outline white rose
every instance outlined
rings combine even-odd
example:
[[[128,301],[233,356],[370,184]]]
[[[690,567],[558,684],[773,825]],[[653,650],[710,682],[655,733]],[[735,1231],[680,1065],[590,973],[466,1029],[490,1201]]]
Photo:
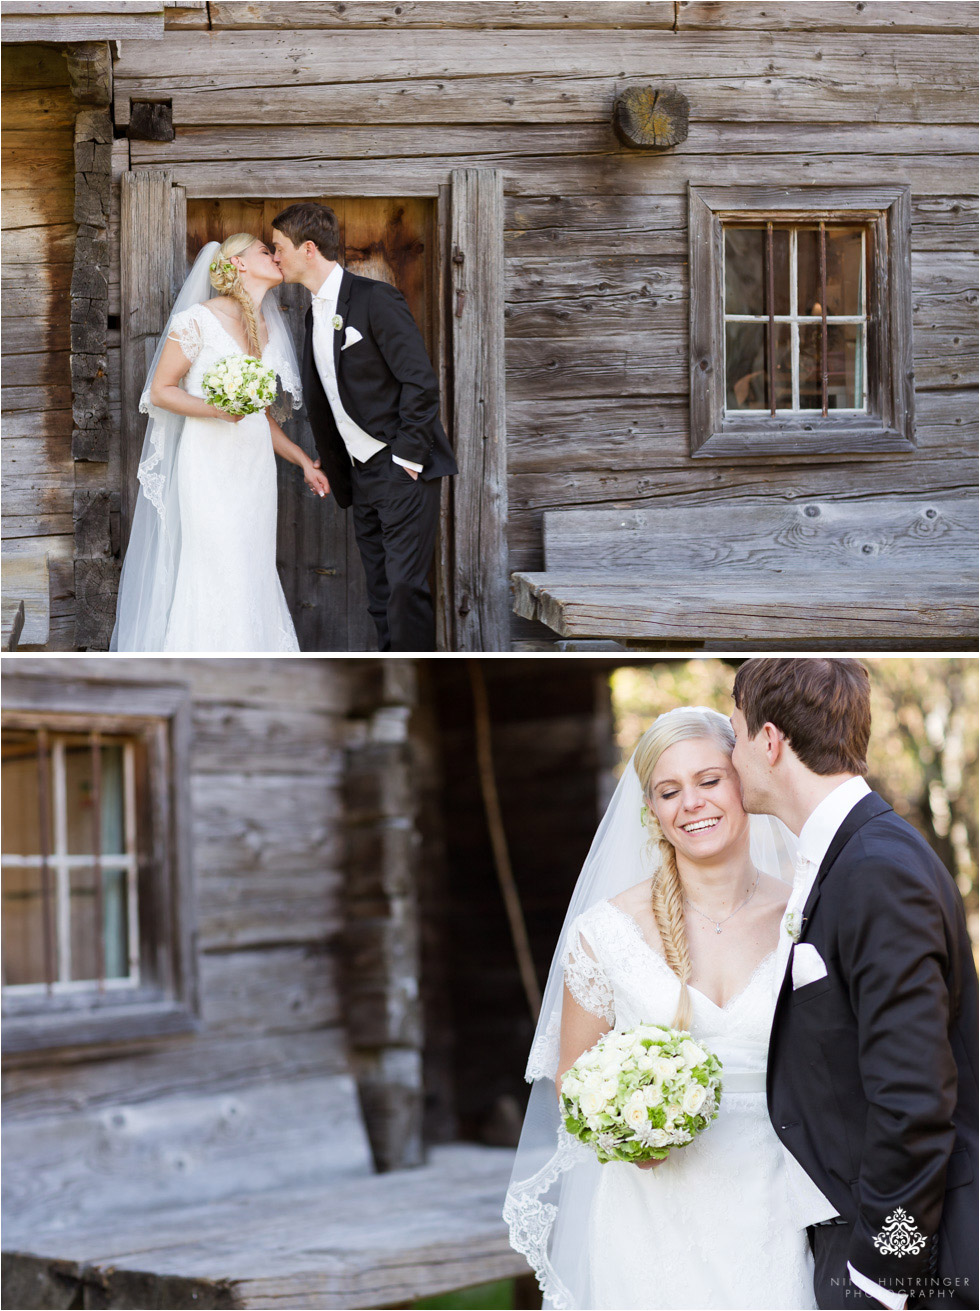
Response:
[[[672,1058],[666,1057],[658,1057],[654,1063],[654,1069],[657,1077],[663,1080],[669,1079],[673,1074],[675,1069]]]
[[[638,1057],[637,1064],[638,1069],[645,1071],[650,1071],[653,1067],[653,1060],[647,1055],[645,1054]]]
[[[688,1090],[683,1099],[682,1105],[685,1113],[689,1115],[696,1115],[701,1108],[706,1098],[706,1090],[700,1085],[696,1084]]]
[[[652,1128],[646,1136],[647,1140],[651,1146],[658,1147],[665,1146],[668,1142],[670,1137],[664,1129],[660,1128]]]
[[[589,1117],[597,1115],[602,1109],[604,1103],[603,1099],[597,1092],[589,1090],[582,1093],[579,1104],[582,1112],[585,1116]]]
[[[703,1061],[704,1057],[703,1053],[699,1047],[691,1040],[685,1040],[681,1047],[681,1053],[686,1067],[691,1068],[698,1065]]]
[[[624,1117],[628,1125],[635,1130],[641,1129],[648,1121],[647,1107],[644,1102],[634,1102],[632,1098],[625,1109]]]
[[[680,1105],[672,1104],[665,1107],[665,1114],[668,1122],[673,1122],[681,1112]]]

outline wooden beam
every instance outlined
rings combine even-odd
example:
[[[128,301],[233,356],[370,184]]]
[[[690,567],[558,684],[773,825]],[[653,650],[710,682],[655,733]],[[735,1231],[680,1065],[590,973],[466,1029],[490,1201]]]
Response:
[[[95,4],[77,0],[3,0],[3,42],[32,42],[71,43],[92,41],[161,39],[164,34],[164,13],[162,0],[99,0]]]
[[[136,497],[136,476],[146,421],[139,411],[139,400],[157,341],[163,330],[186,269],[185,230],[180,217],[185,213],[183,193],[173,186],[172,174],[166,170],[134,170],[121,174],[120,277],[122,356],[121,538],[125,550]]]
[[[503,182],[499,170],[461,169],[452,172],[452,309],[454,381],[453,438],[460,472],[453,485],[455,650],[506,651],[510,640],[506,565],[507,508],[504,321]]]

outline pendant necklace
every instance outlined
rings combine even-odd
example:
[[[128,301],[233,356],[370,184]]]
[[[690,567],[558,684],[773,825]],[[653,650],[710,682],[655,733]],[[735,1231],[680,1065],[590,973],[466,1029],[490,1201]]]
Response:
[[[727,916],[719,921],[708,915],[698,907],[685,894],[683,902],[713,925],[716,934],[721,934],[723,925],[742,909],[753,897],[758,884],[760,875],[757,870],[755,879],[750,890],[744,900]]]

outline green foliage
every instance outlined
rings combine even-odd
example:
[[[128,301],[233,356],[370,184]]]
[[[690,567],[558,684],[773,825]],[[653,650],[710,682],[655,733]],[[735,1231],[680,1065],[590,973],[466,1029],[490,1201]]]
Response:
[[[421,1300],[413,1304],[417,1311],[439,1310],[450,1311],[508,1311],[516,1305],[515,1280],[509,1279],[463,1289]]]

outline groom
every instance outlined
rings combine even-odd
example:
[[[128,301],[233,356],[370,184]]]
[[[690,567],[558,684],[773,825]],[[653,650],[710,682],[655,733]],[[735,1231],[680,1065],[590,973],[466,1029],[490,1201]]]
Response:
[[[315,203],[297,203],[282,211],[273,221],[273,248],[285,282],[303,284],[314,298],[307,316],[302,368],[304,400],[323,469],[337,504],[353,508],[355,534],[366,576],[368,608],[376,626],[380,651],[435,650],[435,621],[429,581],[439,516],[441,478],[458,470],[439,417],[439,388],[419,330],[401,293],[389,284],[349,273],[338,264],[339,226],[333,210]]]
[[[977,1307],[977,980],[962,905],[955,883],[925,841],[864,782],[870,725],[869,679],[863,665],[846,659],[755,659],[740,666],[734,684],[735,763],[747,811],[777,815],[800,837],[796,876],[784,923],[783,948],[787,964],[774,1015],[768,1069],[768,1106],[775,1130],[787,1150],[795,1214],[807,1228],[815,1262],[815,1296],[819,1307]]]

